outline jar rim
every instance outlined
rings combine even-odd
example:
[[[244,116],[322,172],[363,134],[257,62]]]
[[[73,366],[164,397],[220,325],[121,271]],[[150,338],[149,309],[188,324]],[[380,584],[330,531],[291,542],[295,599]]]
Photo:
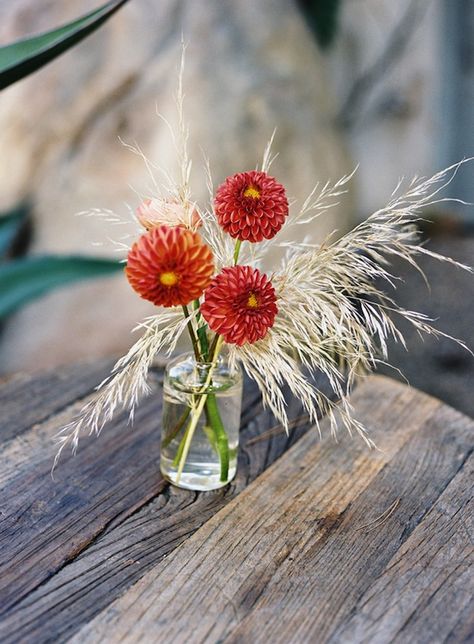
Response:
[[[213,392],[218,393],[231,387],[241,384],[243,380],[243,374],[240,366],[237,362],[231,369],[224,356],[219,356],[216,364],[209,362],[196,362],[193,352],[187,352],[178,355],[167,363],[165,370],[165,381],[174,388],[186,393],[208,393]],[[216,368],[213,377],[213,383],[204,391],[198,391],[203,385],[202,378],[206,377],[206,371],[212,367]],[[222,378],[229,380],[224,388]],[[221,380],[220,384],[217,384],[214,375],[217,381]],[[193,372],[196,375],[192,377]]]

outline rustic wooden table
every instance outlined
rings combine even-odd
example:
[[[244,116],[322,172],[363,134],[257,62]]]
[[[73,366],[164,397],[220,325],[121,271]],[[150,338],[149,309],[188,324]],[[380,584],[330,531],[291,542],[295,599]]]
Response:
[[[111,366],[102,363],[75,367],[37,377],[15,377],[0,388],[1,429],[0,564],[0,642],[26,642],[258,642],[462,642],[473,636],[473,515],[470,495],[474,422],[436,400],[383,377],[369,377],[353,394],[354,411],[367,425],[380,449],[369,451],[360,441],[341,435],[339,444],[301,425],[289,436],[268,430],[274,424],[269,414],[262,409],[257,391],[249,382],[245,387],[239,472],[236,481],[221,491],[197,494],[169,487],[160,477],[158,466],[160,408],[158,395],[145,400],[131,429],[122,415],[98,438],[83,438],[77,457],[65,456],[52,482],[50,472],[54,451],[52,436],[69,419]],[[293,401],[289,415],[296,417],[301,411]],[[153,374],[158,389],[160,371]]]

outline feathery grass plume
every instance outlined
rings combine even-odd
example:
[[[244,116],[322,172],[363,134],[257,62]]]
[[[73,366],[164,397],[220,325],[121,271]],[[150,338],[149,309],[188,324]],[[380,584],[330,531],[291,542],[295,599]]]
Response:
[[[357,170],[357,166],[350,174],[345,175],[334,182],[329,180],[325,183],[317,182],[313,189],[303,203],[299,211],[290,216],[287,225],[293,225],[297,224],[301,225],[310,223],[323,214],[332,207],[339,205],[338,198],[347,193],[346,185],[350,182]]]
[[[300,399],[312,422],[317,423],[317,410],[329,417],[331,428],[335,432],[338,416],[349,432],[356,431],[370,444],[364,428],[352,415],[348,397],[357,378],[370,372],[378,363],[387,359],[387,339],[391,337],[405,345],[404,339],[393,318],[398,316],[408,321],[422,334],[448,337],[466,347],[463,343],[434,328],[424,314],[402,309],[381,289],[380,284],[384,282],[393,287],[397,278],[390,273],[390,257],[398,257],[419,270],[416,259],[423,254],[472,272],[470,267],[428,250],[417,242],[417,225],[420,209],[448,200],[437,196],[448,185],[463,162],[459,162],[427,179],[414,179],[404,193],[399,196],[400,182],[387,206],[375,212],[346,235],[335,241],[327,240],[319,245],[288,244],[288,251],[282,267],[271,279],[277,293],[279,312],[274,325],[265,338],[249,346],[229,347],[232,361],[240,360],[248,375],[258,383],[265,403],[285,428],[289,426],[282,386],[286,383],[294,395]],[[302,223],[301,215],[318,216],[347,181],[348,176],[332,185],[326,184],[317,194],[315,190],[292,223]],[[335,403],[314,388],[310,381],[319,371],[326,376],[339,401]],[[310,379],[305,378],[303,369],[309,371]]]
[[[73,453],[76,452],[80,436],[83,432],[99,435],[105,424],[112,419],[117,410],[128,409],[132,423],[136,406],[141,397],[150,391],[147,379],[149,369],[157,354],[162,350],[167,356],[173,352],[180,337],[185,330],[189,321],[194,319],[196,311],[184,318],[181,309],[169,309],[143,321],[134,330],[143,330],[142,335],[125,356],[119,359],[114,366],[110,375],[96,387],[96,394],[80,411],[75,419],[60,430],[56,437],[59,447],[53,465],[52,472],[56,468],[62,452],[67,445],[71,445]]]
[[[202,222],[202,234],[206,242],[210,247],[214,256],[217,272],[219,272],[226,266],[230,266],[233,262],[234,246],[235,242],[219,225],[214,210],[214,196],[215,192],[210,163],[209,159],[203,151],[204,166],[206,179],[206,186],[208,191],[209,199],[208,207],[200,211]]]
[[[347,193],[347,187],[357,170],[357,166],[351,173],[343,176],[335,181],[317,182],[303,203],[300,209],[296,211],[294,202],[290,202],[290,210],[284,227],[285,231],[293,227],[311,223],[331,209],[339,204],[339,197]],[[257,246],[252,247],[252,259],[257,262],[262,260],[271,247],[287,248],[291,251],[303,251],[309,248],[315,248],[313,244],[304,239],[300,240],[296,239],[281,242],[277,239],[265,240]],[[269,167],[277,155],[271,156],[270,148],[275,132],[266,147],[261,170],[267,172]]]
[[[202,225],[201,233],[205,241],[211,249],[213,254],[217,272],[220,272],[224,267],[232,265],[233,261],[234,247],[235,241],[228,235],[224,231],[218,224],[217,219],[212,209],[200,210]]]

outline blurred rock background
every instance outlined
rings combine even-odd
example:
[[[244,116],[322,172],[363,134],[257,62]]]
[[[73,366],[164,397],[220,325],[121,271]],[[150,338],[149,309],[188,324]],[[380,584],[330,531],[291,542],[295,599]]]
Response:
[[[281,153],[272,170],[284,182],[291,197],[304,198],[317,180],[350,172],[352,165],[344,140],[333,123],[334,109],[322,56],[296,5],[280,0],[226,2],[203,0],[199,2],[134,0],[115,15],[105,27],[46,68],[3,92],[0,110],[0,207],[7,209],[26,197],[32,202],[33,252],[114,252],[111,243],[96,249],[91,243],[123,234],[123,228],[116,229],[97,218],[74,217],[75,213],[94,207],[109,209],[127,216],[126,203],[134,207],[153,190],[143,160],[124,148],[119,139],[138,145],[153,162],[170,171],[176,168],[176,153],[168,129],[157,115],[157,109],[173,124],[176,120],[175,100],[182,33],[188,42],[185,76],[186,112],[190,125],[190,154],[194,161],[193,181],[195,200],[208,202],[202,148],[210,158],[216,183],[234,172],[252,168],[259,162],[275,127],[279,127],[274,146]],[[151,308],[137,298],[121,275],[100,282],[68,287],[30,305],[9,321],[4,330],[1,352],[2,370],[32,369],[86,357],[123,352],[131,342],[130,330]],[[98,4],[93,0],[47,1],[21,0],[2,4],[1,36],[3,42],[68,21]],[[348,229],[353,208],[348,198],[326,219],[317,234],[323,236],[334,228]]]
[[[174,100],[182,34],[188,43],[185,75],[186,113],[189,123],[195,199],[207,200],[201,148],[209,155],[216,185],[230,173],[254,167],[276,126],[274,150],[280,153],[271,170],[285,185],[290,196],[301,202],[317,180],[339,177],[360,165],[348,196],[309,233],[318,240],[334,229],[342,232],[385,202],[401,175],[428,174],[474,152],[473,106],[474,10],[471,0],[258,0],[201,0],[192,3],[181,0],[130,0],[104,27],[48,66],[2,92],[0,99],[0,210],[6,211],[26,201],[30,204],[30,253],[74,253],[115,256],[111,239],[126,233],[128,226],[114,227],[99,218],[76,217],[75,213],[93,208],[110,209],[126,219],[142,198],[154,190],[142,159],[125,148],[119,140],[138,145],[152,162],[166,169],[176,169],[176,154],[166,126],[157,116],[157,109],[174,124],[176,115]],[[137,298],[121,275],[60,289],[30,304],[4,322],[0,342],[0,373],[40,369],[92,357],[118,355],[131,344],[130,328],[152,309]],[[60,25],[97,6],[97,0],[0,0],[0,40],[2,44]],[[447,254],[467,256],[474,245],[458,238],[468,230],[472,209],[454,210],[435,212],[436,232],[449,220],[449,235],[442,236]],[[452,305],[455,292],[471,315],[472,282],[445,268],[450,311],[442,322],[448,333],[453,325]],[[435,317],[442,315],[445,293],[430,303],[428,294],[410,277],[405,297],[422,310],[426,304]],[[474,202],[471,167],[452,184],[453,194]],[[474,368],[468,357],[463,367],[463,383],[471,378]],[[466,341],[474,325],[469,324],[458,330]],[[397,366],[411,360],[395,351]],[[417,366],[428,361],[417,353]],[[424,387],[415,377],[410,378],[413,385]]]

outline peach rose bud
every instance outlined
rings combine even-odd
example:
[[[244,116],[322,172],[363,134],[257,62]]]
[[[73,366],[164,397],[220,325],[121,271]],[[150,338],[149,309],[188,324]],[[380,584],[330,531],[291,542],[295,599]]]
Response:
[[[197,229],[202,223],[200,215],[192,203],[187,208],[177,200],[167,199],[155,199],[145,199],[137,209],[137,218],[140,224],[147,230],[163,225],[170,227],[181,226],[191,229]]]

